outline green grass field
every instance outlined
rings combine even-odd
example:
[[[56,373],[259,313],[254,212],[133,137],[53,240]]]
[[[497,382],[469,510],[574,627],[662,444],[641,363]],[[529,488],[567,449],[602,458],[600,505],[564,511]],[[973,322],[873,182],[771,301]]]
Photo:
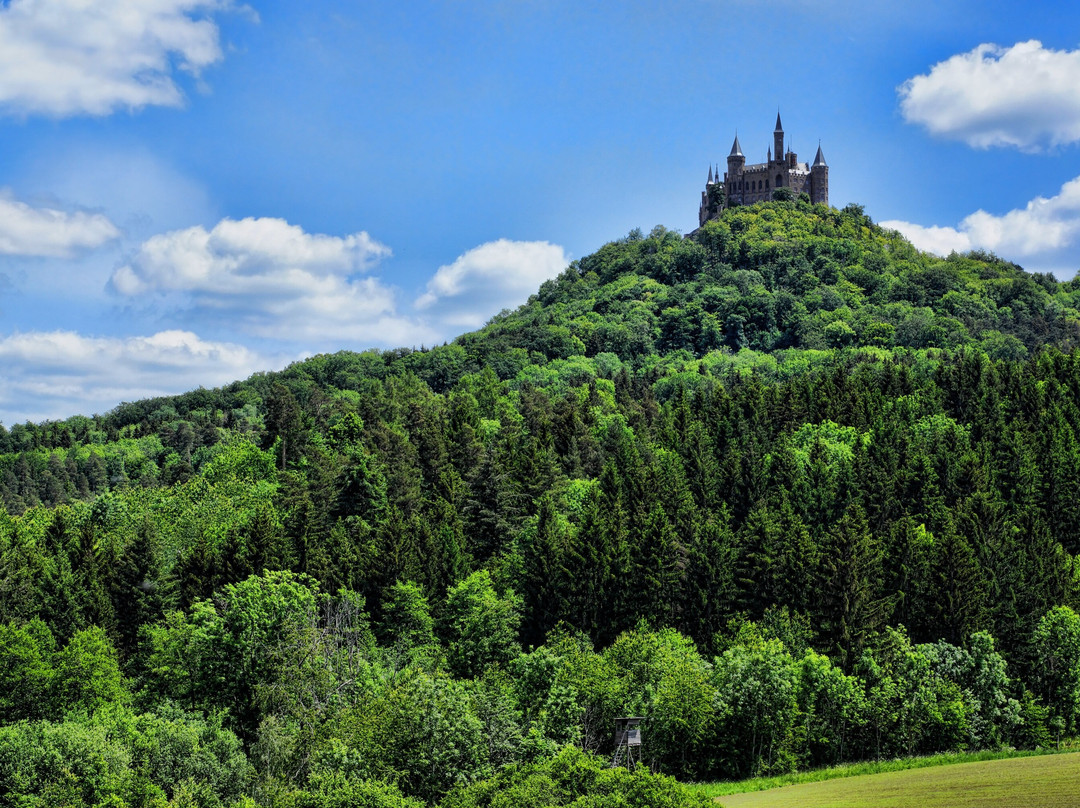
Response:
[[[725,808],[909,808],[1080,808],[1080,753],[1063,754],[972,762],[842,778],[717,797]]]

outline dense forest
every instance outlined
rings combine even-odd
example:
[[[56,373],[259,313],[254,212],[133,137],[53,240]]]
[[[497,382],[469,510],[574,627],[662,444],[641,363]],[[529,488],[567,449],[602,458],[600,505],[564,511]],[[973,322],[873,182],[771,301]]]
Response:
[[[834,209],[787,199],[732,209],[693,234],[636,231],[575,262],[522,306],[439,348],[323,355],[216,390],[123,404],[107,414],[0,430],[0,806],[549,806],[698,805],[678,781],[733,778],[857,760],[963,749],[1049,746],[1080,735],[1080,289],[980,252],[936,258],[874,224],[859,206]],[[610,768],[615,716],[644,715],[646,769]]]

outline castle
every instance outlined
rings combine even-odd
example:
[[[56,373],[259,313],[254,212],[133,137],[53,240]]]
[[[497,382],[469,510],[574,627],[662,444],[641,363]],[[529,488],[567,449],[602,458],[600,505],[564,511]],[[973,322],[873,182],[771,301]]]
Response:
[[[784,133],[778,111],[773,138],[773,148],[769,149],[766,162],[746,165],[737,134],[727,161],[727,169],[721,181],[719,167],[710,166],[708,178],[699,209],[699,226],[718,215],[722,208],[771,200],[773,191],[779,188],[789,188],[794,196],[807,192],[812,203],[828,204],[828,167],[823,156],[820,144],[813,164],[799,163],[796,155],[792,150],[784,151]]]

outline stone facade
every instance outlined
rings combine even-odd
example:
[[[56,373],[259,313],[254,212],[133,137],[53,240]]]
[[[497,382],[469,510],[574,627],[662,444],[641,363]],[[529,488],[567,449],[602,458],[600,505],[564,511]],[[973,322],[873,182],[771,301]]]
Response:
[[[747,165],[737,135],[727,159],[727,169],[721,180],[719,167],[710,167],[706,187],[702,194],[699,216],[699,226],[718,215],[722,208],[771,200],[773,191],[779,188],[789,188],[795,196],[807,192],[812,203],[828,204],[828,168],[819,144],[814,164],[800,163],[795,153],[784,149],[784,133],[778,112],[772,145],[765,162]]]

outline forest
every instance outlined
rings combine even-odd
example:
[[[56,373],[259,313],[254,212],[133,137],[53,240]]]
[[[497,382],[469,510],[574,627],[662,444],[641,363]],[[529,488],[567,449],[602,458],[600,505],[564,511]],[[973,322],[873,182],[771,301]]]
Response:
[[[873,222],[857,204],[838,210],[795,199],[733,208],[692,234],[636,231],[573,263],[520,307],[441,347],[322,355],[221,388],[122,404],[105,414],[0,429],[0,806],[342,807],[347,806],[693,806],[705,803],[681,782],[739,778],[855,761],[959,750],[1053,747],[1080,735],[1080,283],[1030,273],[987,252],[931,256]],[[645,767],[610,767],[615,716],[642,715]]]

